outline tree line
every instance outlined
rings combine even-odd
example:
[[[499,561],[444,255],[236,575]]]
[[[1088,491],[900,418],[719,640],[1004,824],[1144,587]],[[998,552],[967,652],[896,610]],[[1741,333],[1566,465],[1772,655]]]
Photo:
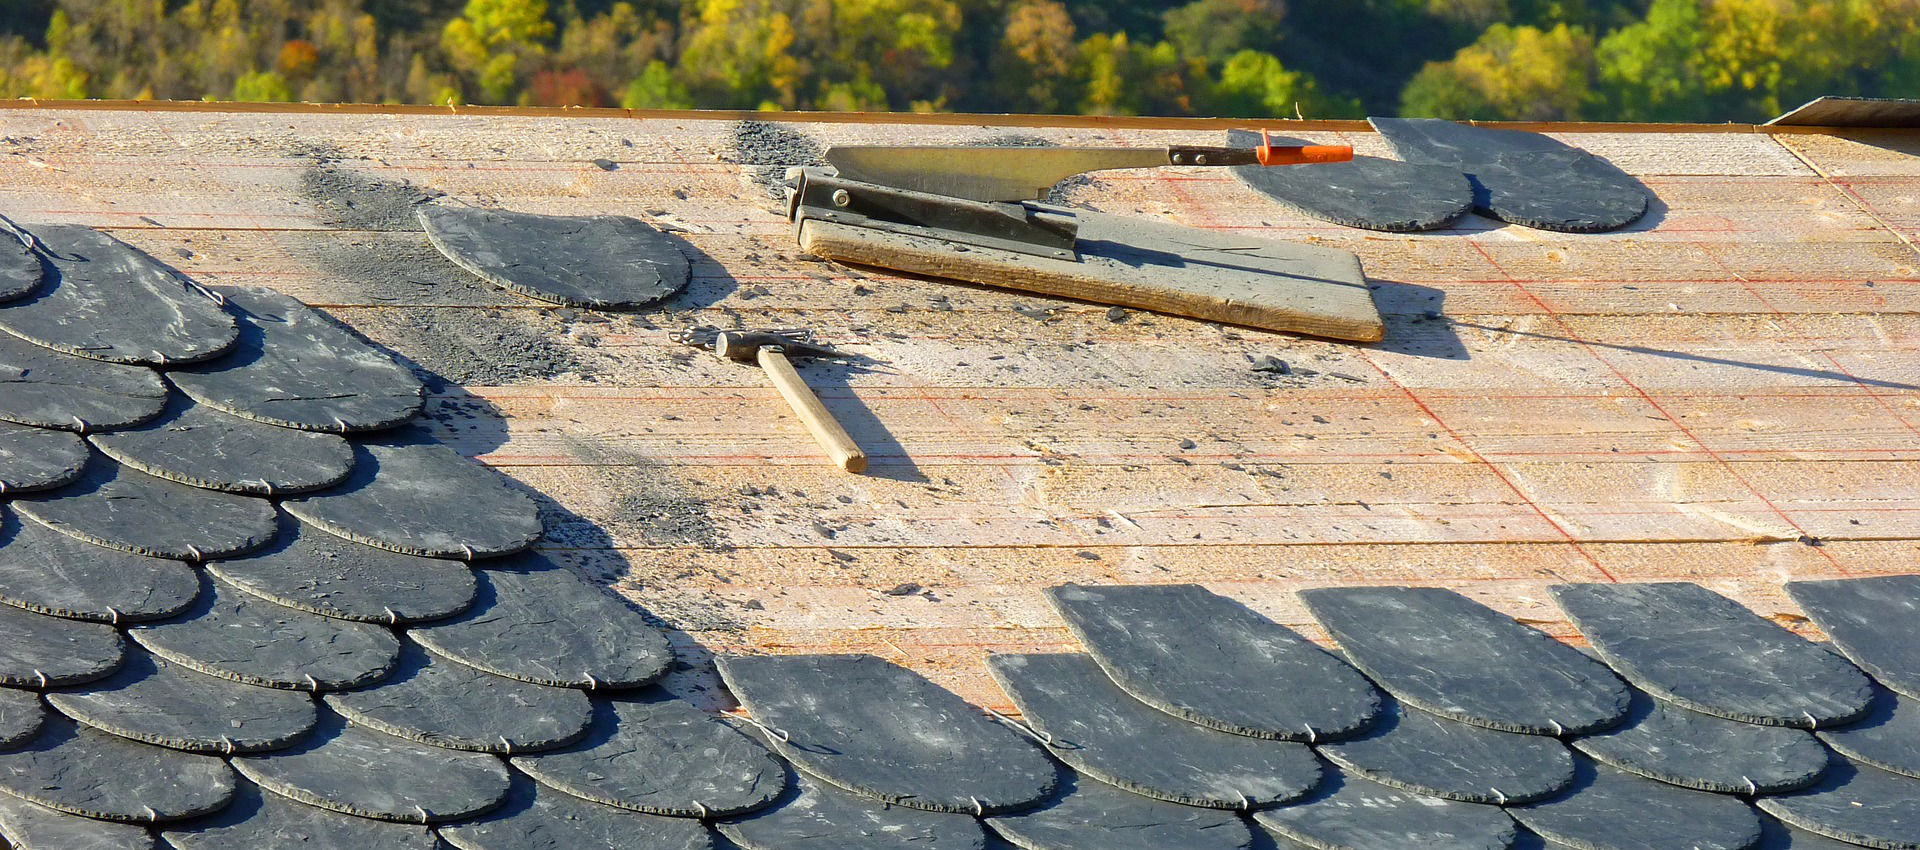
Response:
[[[1760,121],[1820,94],[1920,96],[1920,0],[1193,0],[1184,4],[1131,0],[195,0],[7,0],[0,8],[0,97],[562,105],[691,108],[1024,112],[1334,118],[1385,115],[1534,120]]]

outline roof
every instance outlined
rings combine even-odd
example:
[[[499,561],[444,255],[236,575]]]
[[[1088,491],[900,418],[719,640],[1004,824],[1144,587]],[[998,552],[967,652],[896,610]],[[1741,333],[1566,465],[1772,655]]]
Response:
[[[1014,709],[984,663],[989,652],[1075,652],[1083,647],[1040,592],[1056,583],[1201,583],[1317,640],[1329,637],[1294,592],[1323,585],[1434,584],[1579,643],[1545,587],[1562,582],[1696,581],[1805,636],[1819,635],[1782,589],[1785,581],[1911,572],[1915,542],[1917,209],[1920,137],[1898,132],[1612,127],[1557,134],[1638,176],[1659,199],[1646,222],[1613,234],[1566,237],[1469,218],[1459,230],[1385,235],[1312,222],[1264,200],[1229,178],[1177,169],[1103,176],[1072,188],[1070,202],[1226,232],[1315,242],[1360,254],[1389,330],[1381,345],[1351,346],[831,266],[799,255],[772,182],[783,164],[829,143],[962,142],[1011,133],[1084,144],[1216,143],[1215,125],[994,119],[994,127],[825,116],[739,129],[738,116],[284,112],[26,107],[0,110],[0,155],[11,162],[0,210],[21,223],[94,225],[211,286],[266,286],[323,310],[445,382],[428,393],[428,433],[545,498],[549,554],[665,619],[681,654],[870,652],[920,673],[979,706]],[[445,266],[412,224],[411,203],[433,192],[534,213],[637,215],[680,237],[695,254],[690,289],[666,310],[609,316],[533,303]],[[664,332],[689,324],[810,325],[869,366],[806,372],[872,457],[868,476],[827,468],[758,373],[677,347]],[[1286,134],[1386,154],[1378,138],[1350,125],[1284,126]],[[707,705],[720,703],[704,664],[667,681]],[[1253,367],[1283,358],[1290,375]]]

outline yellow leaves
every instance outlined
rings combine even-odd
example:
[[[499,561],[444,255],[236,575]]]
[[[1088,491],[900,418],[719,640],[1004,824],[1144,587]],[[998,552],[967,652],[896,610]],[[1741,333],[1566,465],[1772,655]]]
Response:
[[[1429,63],[1408,85],[1401,100],[1403,115],[1457,118],[1501,118],[1531,120],[1565,120],[1578,117],[1588,97],[1594,62],[1594,39],[1585,30],[1561,24],[1550,30],[1496,24],[1447,62]]]
[[[1011,54],[1030,67],[1034,73],[1049,76],[1063,76],[1071,70],[1071,65],[1075,27],[1065,6],[1055,0],[1022,0],[1010,8],[1001,39],[1002,46]]]
[[[285,77],[274,71],[251,71],[241,75],[235,82],[232,95],[232,100],[244,102],[287,102],[293,99],[291,88]]]
[[[553,35],[554,26],[547,18],[547,0],[467,0],[462,19],[468,22],[475,37],[488,48],[506,45],[532,47]]]

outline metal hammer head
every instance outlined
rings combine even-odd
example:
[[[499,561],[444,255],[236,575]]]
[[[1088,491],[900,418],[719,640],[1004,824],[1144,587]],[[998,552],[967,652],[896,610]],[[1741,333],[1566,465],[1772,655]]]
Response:
[[[775,348],[790,358],[821,357],[840,356],[834,349],[813,343],[811,331],[799,328],[780,328],[721,330],[710,328],[694,328],[671,335],[677,341],[709,349],[722,356],[742,363],[754,363],[759,351],[765,348]]]

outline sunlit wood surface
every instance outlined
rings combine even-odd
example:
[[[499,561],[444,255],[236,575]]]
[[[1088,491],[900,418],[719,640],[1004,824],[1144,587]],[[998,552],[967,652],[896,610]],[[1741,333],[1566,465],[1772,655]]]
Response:
[[[0,212],[25,224],[73,221],[107,229],[207,284],[268,285],[313,303],[423,366],[430,359],[400,314],[513,327],[552,339],[580,370],[510,385],[449,388],[432,405],[439,435],[551,500],[552,549],[679,628],[688,651],[873,652],[920,670],[977,703],[1008,707],[982,666],[986,653],[1074,647],[1038,591],[1057,582],[1201,582],[1320,638],[1292,593],[1303,586],[1381,582],[1447,585],[1561,636],[1573,636],[1542,590],[1557,581],[1698,580],[1796,628],[1807,628],[1779,586],[1788,579],[1915,571],[1920,555],[1920,136],[1866,132],[1832,135],[1634,128],[1564,135],[1640,177],[1659,199],[1644,224],[1611,235],[1562,236],[1469,217],[1455,230],[1407,236],[1346,229],[1293,214],[1217,171],[1114,172],[1072,190],[1074,203],[1205,228],[1342,247],[1362,256],[1389,328],[1383,344],[1351,346],[1137,313],[1112,322],[1105,307],[837,268],[799,255],[779,201],[743,176],[728,119],[233,113],[49,108],[0,109]],[[595,323],[506,292],[452,287],[420,233],[338,226],[355,215],[315,195],[320,161],[374,187],[404,182],[467,202],[536,212],[630,214],[668,227],[697,255],[691,290],[662,310]],[[758,372],[671,344],[666,331],[691,324],[810,326],[864,362],[803,369],[874,460],[863,477],[833,470]],[[964,143],[1011,132],[1072,144],[1218,143],[1218,130],[1091,127],[1013,128],[816,121],[784,126],[826,143]],[[1380,139],[1350,128],[1297,134],[1384,155]],[[1253,369],[1267,355],[1288,361],[1291,377]]]

